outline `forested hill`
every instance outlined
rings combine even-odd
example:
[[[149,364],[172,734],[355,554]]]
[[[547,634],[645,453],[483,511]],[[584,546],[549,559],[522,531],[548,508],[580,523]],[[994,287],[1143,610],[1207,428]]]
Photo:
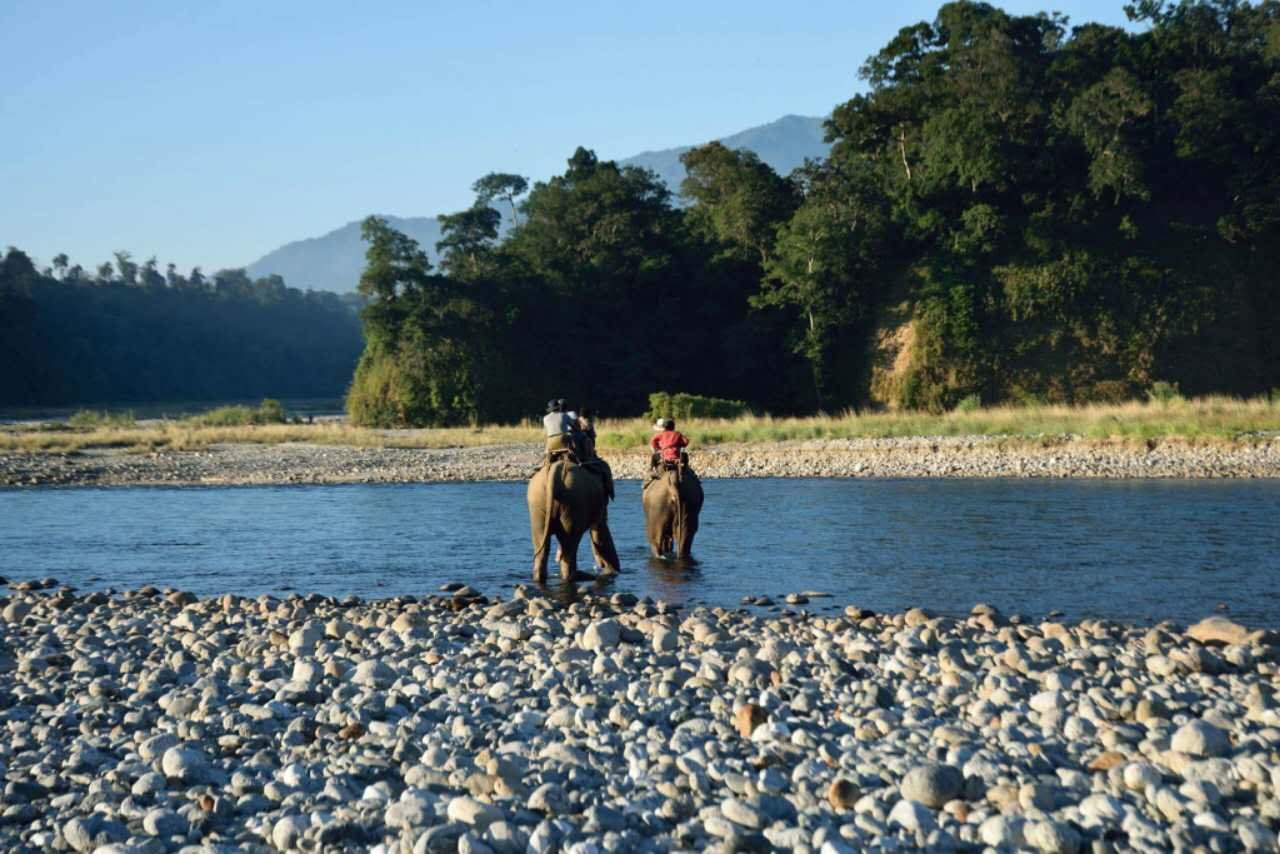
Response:
[[[526,416],[554,393],[617,415],[641,412],[649,392],[662,389],[736,398],[775,412],[872,406],[942,410],[981,403],[1124,400],[1176,385],[1185,393],[1263,394],[1280,383],[1280,1],[1144,0],[1129,5],[1133,29],[1069,22],[1057,14],[1013,15],[985,3],[947,2],[930,21],[910,23],[860,68],[867,87],[833,109],[827,128],[830,156],[785,176],[751,153],[713,143],[683,152],[682,205],[653,173],[576,150],[561,174],[529,187],[522,177],[495,173],[477,181],[475,205],[442,219],[444,259],[434,270],[420,247],[377,218],[364,224],[369,250],[360,289],[372,300],[364,315],[367,344],[349,397],[349,411],[365,423],[442,423]],[[520,197],[515,227],[500,235],[498,210]]]
[[[196,269],[189,275],[159,271],[153,261],[138,265],[124,252],[92,274],[60,255],[50,270],[39,272],[25,254],[11,247],[0,262],[0,406],[69,406],[89,403],[247,399],[264,397],[335,398],[344,394],[362,345],[355,302],[327,293],[305,292],[290,288],[278,277],[252,280],[241,270],[222,271],[207,279]]]
[[[354,291],[364,263],[359,221],[354,221],[321,236],[290,242],[249,264],[245,269],[252,277],[279,275],[293,285],[342,293]],[[781,174],[788,174],[809,158],[824,158],[829,148],[823,137],[822,118],[788,115],[776,121],[724,137],[721,142],[729,148],[751,151]],[[691,148],[683,147],[645,152],[620,162],[624,165],[635,165],[653,170],[673,193],[678,193],[686,173],[680,157]],[[435,260],[435,244],[441,237],[439,220],[435,217],[402,217],[381,215],[390,226],[414,239]]]

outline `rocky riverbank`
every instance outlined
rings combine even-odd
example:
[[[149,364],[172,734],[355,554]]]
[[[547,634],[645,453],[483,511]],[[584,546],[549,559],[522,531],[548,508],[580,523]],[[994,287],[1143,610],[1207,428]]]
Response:
[[[925,437],[718,445],[694,449],[693,463],[703,477],[950,477],[1233,478],[1280,477],[1280,439],[1262,439],[1252,442],[1199,444],[1170,440],[1147,444],[1069,440],[1034,440],[993,437]],[[0,486],[67,485],[237,485],[299,483],[382,483],[526,479],[537,466],[541,455],[538,445],[502,445],[449,449],[358,448],[290,443],[274,445],[220,445],[194,451],[165,451],[143,454],[104,449],[65,454],[13,452],[0,453]],[[642,478],[649,459],[646,451],[638,450],[602,452],[620,479]]]
[[[1213,619],[1192,628],[1022,622],[981,606],[958,622],[924,613],[875,614],[850,606],[841,617],[758,617],[742,611],[676,609],[621,594],[562,605],[521,589],[512,600],[491,602],[468,588],[443,596],[374,601],[318,597],[205,599],[174,591],[79,594],[26,584],[0,600],[0,777],[0,849],[114,851],[364,849],[392,852],[767,850],[1037,849],[1044,851],[1276,850],[1280,815],[1280,714],[1274,697],[1280,652],[1274,636]]]

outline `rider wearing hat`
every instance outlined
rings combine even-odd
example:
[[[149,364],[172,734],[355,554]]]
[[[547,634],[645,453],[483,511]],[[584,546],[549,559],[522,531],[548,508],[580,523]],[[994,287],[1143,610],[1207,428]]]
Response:
[[[565,410],[565,401],[561,399],[552,399],[547,402],[547,413],[544,417],[544,431],[546,438],[546,445],[548,453],[574,450],[573,435],[576,426],[572,417]]]
[[[681,456],[681,449],[688,446],[690,440],[681,433],[675,430],[675,423],[673,419],[667,418],[660,418],[655,422],[654,429],[656,433],[651,440],[651,448],[654,452],[653,459],[655,469],[660,463],[678,463]]]

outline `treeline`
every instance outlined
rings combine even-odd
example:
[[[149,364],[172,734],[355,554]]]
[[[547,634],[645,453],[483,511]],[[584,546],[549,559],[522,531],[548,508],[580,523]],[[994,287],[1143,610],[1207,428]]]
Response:
[[[162,273],[153,259],[139,265],[125,252],[89,273],[60,254],[49,269],[39,271],[25,253],[11,247],[0,261],[0,406],[74,405],[79,403],[208,400],[266,397],[340,397],[346,389],[361,348],[357,300],[288,288],[278,275],[252,280],[241,270],[224,270],[206,278],[198,268],[183,276],[171,265]]]
[[[733,398],[776,413],[872,406],[944,410],[964,402],[1074,402],[1136,398],[1157,383],[1175,384],[1185,393],[1256,394],[1280,383],[1280,3],[1213,0],[1173,3],[1146,0],[1126,7],[1140,31],[1090,24],[1071,28],[1061,15],[1013,16],[985,3],[947,3],[933,21],[907,27],[860,69],[869,90],[835,107],[827,125],[832,154],[783,177],[749,154],[711,144],[688,152],[680,207],[652,173],[603,161],[580,147],[563,174],[529,188],[520,176],[495,174],[480,179],[474,207],[442,218],[442,270],[432,271],[420,248],[376,219],[366,221],[365,348],[348,403],[362,422],[430,424],[513,418],[538,412],[548,396],[565,396],[616,414],[640,413],[650,392],[667,389]],[[499,210],[510,213],[512,228],[499,242]]]

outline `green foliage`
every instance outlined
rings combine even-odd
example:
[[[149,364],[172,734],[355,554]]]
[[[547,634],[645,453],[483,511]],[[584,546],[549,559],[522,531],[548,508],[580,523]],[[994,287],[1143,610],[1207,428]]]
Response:
[[[494,200],[504,200],[511,209],[513,226],[519,221],[516,199],[528,191],[528,180],[522,176],[509,173],[489,173],[473,183],[472,190],[477,195],[476,207],[489,207]]]
[[[72,428],[80,430],[87,430],[107,428],[128,428],[136,426],[136,418],[132,410],[124,411],[111,411],[77,410],[68,419],[68,425]]]
[[[670,418],[676,419],[703,418],[731,419],[750,414],[750,410],[746,402],[684,393],[655,392],[648,395],[649,407],[645,415],[645,419]]]
[[[1152,384],[1145,394],[1150,402],[1165,406],[1183,399],[1177,383],[1159,381]]]
[[[477,377],[484,354],[480,341],[486,336],[487,317],[481,306],[463,292],[456,281],[431,274],[429,261],[415,242],[376,217],[367,218],[361,228],[368,245],[366,266],[359,289],[372,300],[363,311],[366,344],[347,395],[347,411],[353,422],[363,427],[442,426],[472,422],[477,418]]]
[[[1197,393],[1220,390],[1249,395],[1274,383],[1280,368],[1280,294],[1264,270],[1280,261],[1280,101],[1275,60],[1266,47],[1280,20],[1276,3],[1188,2],[1136,4],[1132,13],[1151,28],[1133,32],[1090,24],[1067,31],[1065,20],[1053,15],[1014,16],[981,2],[947,2],[934,20],[907,27],[863,67],[872,91],[835,108],[827,128],[834,141],[830,163],[871,171],[855,195],[890,210],[889,234],[898,246],[887,273],[918,272],[908,297],[915,335],[910,364],[897,384],[899,405],[940,410],[972,390],[995,402],[1026,396],[1061,402],[1128,398],[1162,375]],[[1224,360],[1235,367],[1229,377],[1211,368]]]
[[[262,425],[287,423],[286,412],[278,399],[265,398],[256,408],[244,405],[233,405],[217,407],[208,411],[187,417],[184,422],[192,426],[222,427]]]
[[[966,396],[959,401],[955,407],[955,411],[962,413],[967,413],[974,412],[981,409],[981,396],[975,393]]]
[[[690,226],[725,248],[726,254],[763,265],[768,263],[774,247],[777,228],[790,217],[798,202],[794,186],[779,176],[753,152],[731,150],[718,141],[686,151],[680,158],[688,173],[681,186],[681,194],[694,202],[687,215]]]
[[[131,280],[117,275],[113,264],[104,264],[97,279],[60,256],[46,273],[37,272],[29,257],[13,248],[0,258],[0,406],[58,406],[105,400],[134,402],[251,399],[272,393],[294,398],[334,398],[347,386],[361,346],[359,320],[351,306],[337,295],[287,288],[278,275],[253,280],[240,270],[223,270],[209,280],[196,267],[186,277],[170,266],[166,277],[153,259],[135,266],[126,252],[117,253]]]

